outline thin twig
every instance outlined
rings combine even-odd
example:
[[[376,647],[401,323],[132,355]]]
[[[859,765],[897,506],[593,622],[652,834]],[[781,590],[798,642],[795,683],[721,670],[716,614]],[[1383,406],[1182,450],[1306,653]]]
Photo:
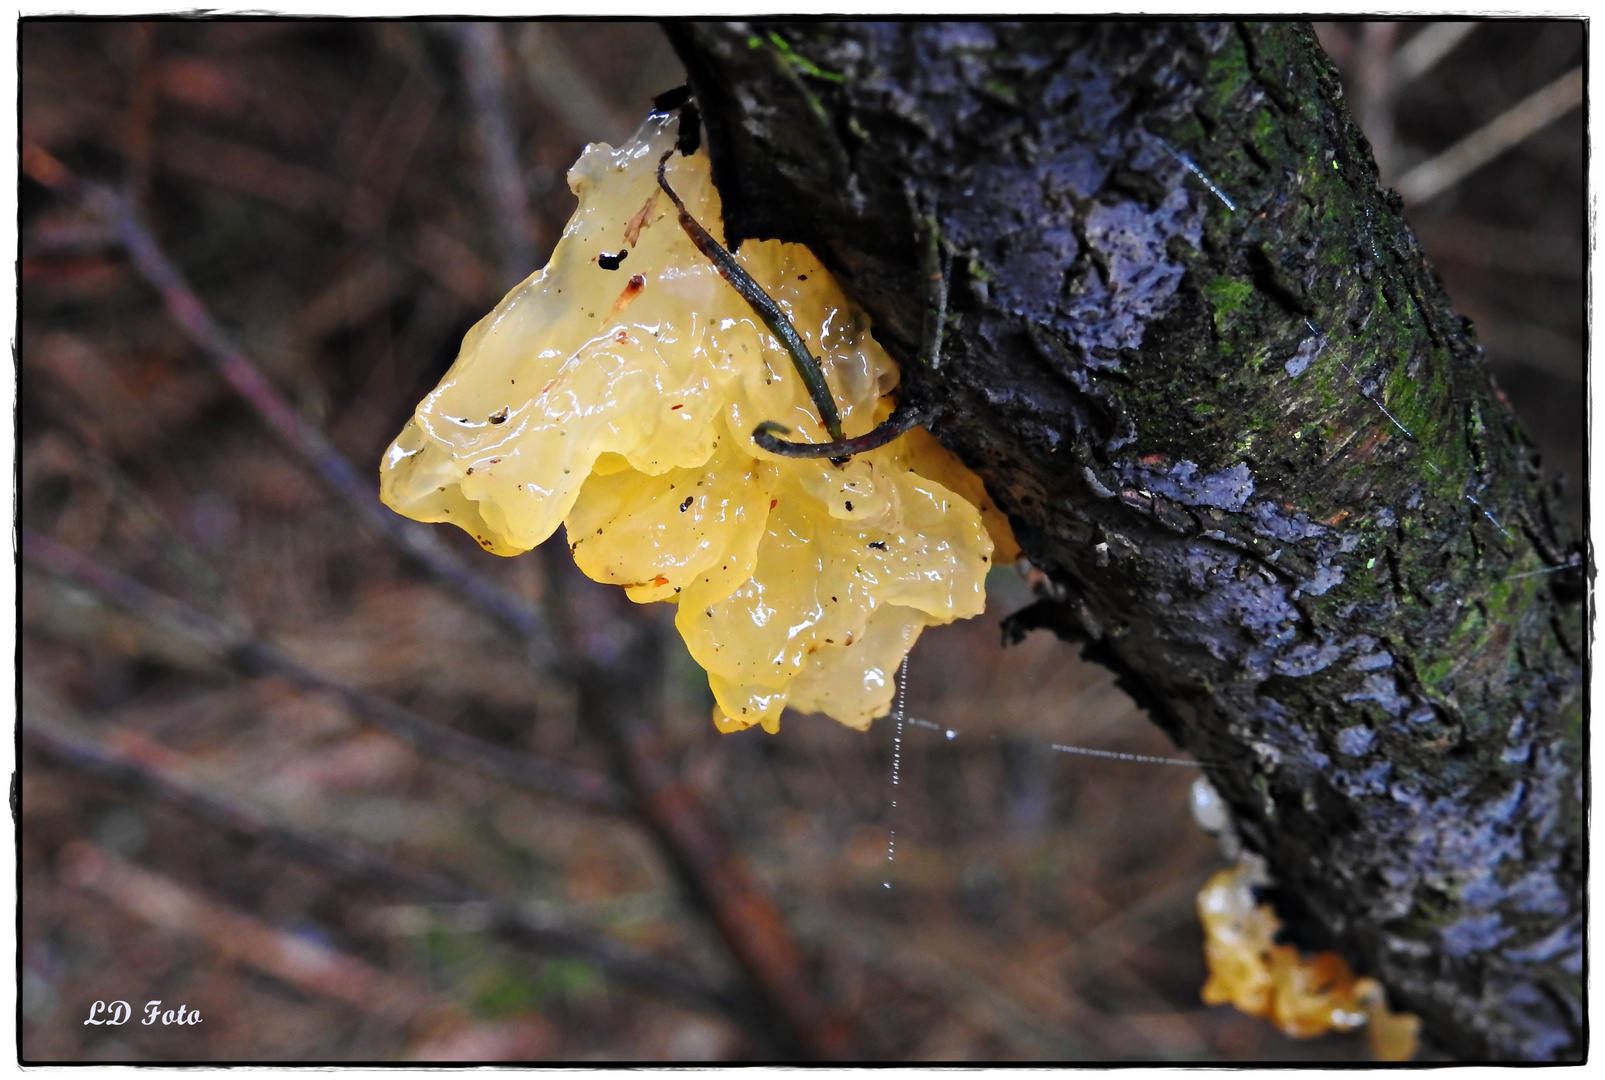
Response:
[[[789,1052],[823,1060],[852,1060],[855,1036],[847,1019],[826,1009],[818,999],[790,925],[765,886],[706,813],[695,794],[672,769],[654,725],[647,722],[652,711],[650,687],[661,663],[660,623],[624,623],[614,611],[626,601],[616,592],[577,588],[583,580],[572,563],[553,567],[548,579],[558,599],[552,610],[573,640],[584,641],[597,633],[589,628],[608,627],[607,642],[587,649],[578,663],[577,701],[580,720],[605,740],[644,820],[685,882],[691,897],[706,910],[739,965],[759,991],[758,1002],[790,1040]]]
[[[1427,24],[1394,52],[1391,66],[1395,91],[1426,74],[1441,61],[1480,25],[1475,22],[1438,22]]]
[[[149,192],[152,170],[153,133],[159,99],[159,73],[156,60],[156,39],[162,24],[155,22],[137,22],[130,25],[129,41],[132,49],[132,80],[127,108],[118,127],[127,165],[126,185],[138,196]]]
[[[338,1001],[377,1019],[409,1029],[414,1037],[438,1045],[471,1034],[478,1035],[504,1059],[549,1054],[555,1033],[537,1018],[497,1026],[474,1021],[461,1007],[406,976],[377,968],[363,960],[302,935],[283,930],[172,879],[133,864],[92,843],[76,839],[65,845],[57,858],[62,881],[96,896],[104,903],[171,934],[197,939],[231,963],[254,968],[308,993]]]
[[[348,842],[319,837],[279,821],[221,794],[203,788],[166,766],[78,735],[23,709],[22,741],[62,766],[110,781],[131,792],[166,803],[207,824],[267,844],[286,855],[346,879],[448,904],[471,905],[484,914],[487,930],[526,947],[585,959],[622,983],[695,1009],[716,1012],[750,1029],[754,1020],[750,1007],[728,991],[708,985],[700,977],[546,913],[488,897],[427,870],[409,866]]]
[[[244,353],[230,344],[207,310],[162,251],[132,206],[113,196],[110,208],[125,246],[141,274],[158,290],[168,311],[198,346],[212,359],[227,382],[285,442],[302,453],[328,485],[335,489],[366,521],[423,564],[440,579],[472,597],[477,604],[537,643],[548,637],[544,616],[534,606],[519,602],[505,588],[473,572],[442,544],[431,529],[403,519],[377,501],[374,480],[361,478],[323,432],[302,418]]]
[[[480,21],[457,24],[456,30],[462,54],[464,73],[473,107],[473,121],[482,164],[482,182],[489,205],[497,216],[493,230],[501,247],[501,284],[504,289],[511,288],[535,270],[534,225],[528,208],[509,93],[510,74],[499,22]]]
[[[373,479],[363,479],[321,430],[302,417],[243,351],[231,344],[211,313],[164,252],[134,206],[124,196],[104,188],[83,183],[40,147],[24,146],[23,166],[31,177],[69,197],[80,198],[116,230],[136,269],[157,292],[171,317],[217,369],[221,376],[280,438],[308,462],[323,482],[381,535],[390,540],[436,578],[531,643],[538,665],[554,666],[557,653],[544,613],[510,593],[506,588],[472,570],[427,527],[401,517],[379,503]]]
[[[550,24],[530,20],[510,30],[522,73],[542,105],[553,113],[570,132],[582,140],[603,140],[615,143],[628,137],[638,118],[614,108],[598,91],[598,78],[610,75],[606,70],[580,65],[563,45]]]
[[[1392,21],[1373,21],[1360,24],[1361,38],[1353,78],[1352,104],[1356,118],[1370,143],[1379,171],[1384,178],[1390,177],[1397,154],[1394,107],[1395,90],[1392,60],[1400,24]]]
[[[494,746],[308,668],[241,628],[231,627],[120,574],[84,554],[25,528],[22,533],[22,553],[28,562],[89,589],[116,606],[142,619],[166,623],[192,634],[204,648],[243,675],[276,675],[307,691],[328,694],[339,699],[354,716],[416,748],[423,755],[448,761],[529,791],[560,796],[576,804],[594,810],[618,812],[626,808],[627,799],[614,783],[601,775]]]
[[[138,866],[86,841],[71,841],[59,855],[60,877],[68,884],[97,896],[100,901],[172,934],[198,940],[230,962],[262,971],[304,992],[338,1001],[380,1020],[409,1029],[412,1041],[408,1055],[415,1060],[456,1060],[468,1054],[479,1060],[524,1061],[550,1056],[558,1036],[541,1017],[529,1014],[504,1021],[476,1021],[460,1006],[410,978],[380,968],[300,934],[285,931],[174,880]],[[192,1023],[204,1023],[207,1017],[197,1008]]]
[[[774,421],[762,421],[752,431],[753,442],[766,451],[790,458],[826,458],[839,465],[856,455],[876,449],[931,421],[936,413],[903,400],[883,423],[865,435],[822,443],[784,441],[776,436],[790,433],[790,429]],[[923,255],[922,275],[926,292],[922,342],[917,363],[924,369],[935,370],[940,367],[945,332],[948,291],[946,252],[934,211],[928,214],[920,214],[910,191],[910,206],[919,222],[920,244]],[[662,184],[663,172],[660,162],[659,177]]]
[[[1482,127],[1431,159],[1415,167],[1399,179],[1394,186],[1407,205],[1419,205],[1457,184],[1466,177],[1560,118],[1582,103],[1584,90],[1583,70],[1578,66],[1521,101]]]
[[[929,421],[931,417],[928,410],[901,403],[889,418],[865,435],[824,443],[793,442],[781,439],[776,436],[790,433],[790,428],[773,421],[763,421],[751,432],[754,443],[770,453],[791,458],[827,458],[838,465],[859,454],[866,453],[885,445]]]
[[[740,264],[694,217],[668,182],[665,168],[676,148],[671,148],[661,156],[657,169],[658,184],[676,206],[679,223],[701,253],[713,263],[717,271],[744,299],[786,349],[815,406],[832,441],[839,442],[844,439],[839,413],[819,362],[815,359],[783,310],[751,277]]]

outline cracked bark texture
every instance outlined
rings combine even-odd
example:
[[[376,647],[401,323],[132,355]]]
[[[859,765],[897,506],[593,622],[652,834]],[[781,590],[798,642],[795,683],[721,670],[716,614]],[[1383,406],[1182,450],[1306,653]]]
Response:
[[[1470,325],[1454,313],[1342,103],[1338,80],[1305,24],[673,23],[667,29],[692,77],[731,240],[772,237],[809,244],[875,319],[877,336],[903,364],[903,393],[948,408],[932,430],[982,476],[1057,596],[1025,620],[1083,640],[1180,744],[1206,763],[1247,844],[1270,861],[1278,909],[1301,946],[1335,948],[1388,985],[1393,1005],[1421,1015],[1430,1040],[1462,1059],[1578,1059],[1582,1054],[1583,554],[1557,524],[1533,454],[1484,367]],[[946,349],[931,368],[915,367],[924,307],[915,219],[931,210],[953,255]]]

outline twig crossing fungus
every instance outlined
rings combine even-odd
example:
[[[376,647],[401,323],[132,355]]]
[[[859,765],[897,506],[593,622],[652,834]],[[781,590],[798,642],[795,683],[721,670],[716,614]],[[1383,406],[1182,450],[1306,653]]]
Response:
[[[687,234],[657,178],[658,163],[675,144],[675,119],[651,116],[628,145],[590,145],[568,175],[579,204],[547,267],[511,291],[466,337],[457,361],[389,448],[381,467],[381,495],[389,507],[421,521],[455,523],[495,554],[512,555],[534,548],[564,524],[575,561],[592,579],[624,586],[632,600],[676,602],[676,624],[692,655],[708,672],[720,731],[759,725],[774,733],[783,707],[822,712],[860,729],[891,706],[895,672],[923,627],[977,615],[984,606],[984,579],[994,560],[1018,557],[1006,518],[993,508],[980,481],[923,428],[840,462],[773,454],[752,437],[760,424],[783,424],[808,442],[832,439],[786,349]],[[892,413],[897,367],[870,335],[868,322],[805,246],[768,241],[745,243],[734,258],[782,309],[821,366],[847,440],[870,433]],[[712,229],[722,218],[705,155],[671,155],[665,177],[692,217]]]

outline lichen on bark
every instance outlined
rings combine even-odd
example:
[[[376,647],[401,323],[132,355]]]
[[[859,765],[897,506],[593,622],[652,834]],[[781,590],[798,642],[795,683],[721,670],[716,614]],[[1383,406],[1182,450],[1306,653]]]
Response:
[[[1377,975],[1442,1048],[1463,1058],[1550,1059],[1581,1055],[1582,551],[1556,522],[1534,456],[1482,363],[1471,327],[1454,313],[1342,104],[1336,76],[1303,24],[677,24],[669,27],[700,101],[729,235],[807,242],[876,321],[876,335],[904,365],[905,393],[948,407],[933,431],[983,477],[1031,559],[1057,583],[1060,612],[1034,618],[1088,642],[1180,744],[1206,761],[1248,844],[1270,861],[1279,911],[1305,945],[1339,948],[1362,973]],[[952,258],[947,344],[938,365],[915,369],[922,315],[916,217],[930,207]]]

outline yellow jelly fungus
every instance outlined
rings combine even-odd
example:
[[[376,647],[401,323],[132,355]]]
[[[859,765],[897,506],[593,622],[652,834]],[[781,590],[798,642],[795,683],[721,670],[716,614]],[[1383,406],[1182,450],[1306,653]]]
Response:
[[[788,355],[744,300],[691,243],[656,180],[657,161],[676,139],[676,120],[654,115],[624,148],[590,145],[568,175],[579,205],[545,268],[515,288],[467,334],[456,362],[387,451],[381,467],[381,497],[392,509],[420,521],[456,523],[490,552],[511,556],[538,546],[563,522],[576,564],[595,580],[622,585],[633,600],[677,602],[676,623],[692,655],[709,673],[720,731],[759,725],[774,733],[783,707],[823,712],[860,729],[889,708],[896,669],[924,627],[980,613],[986,575],[994,560],[1019,557],[1005,517],[992,507],[979,480],[923,428],[838,466],[824,459],[783,458],[756,447],[750,434],[761,421],[777,421],[808,442],[829,438]],[[806,247],[770,241],[744,243],[736,258],[785,311],[822,365],[848,437],[864,435],[890,414],[897,367],[870,335],[869,322]],[[705,154],[672,157],[667,178],[695,217],[717,235],[722,218]]]
[[[1209,976],[1200,996],[1209,1005],[1230,1003],[1244,1013],[1268,1019],[1289,1037],[1304,1038],[1365,1026],[1372,1055],[1380,1061],[1409,1061],[1418,1050],[1419,1018],[1389,1011],[1382,985],[1373,978],[1357,978],[1345,960],[1332,951],[1306,956],[1292,946],[1273,942],[1281,924],[1271,907],[1256,902],[1252,888],[1264,878],[1258,864],[1247,860],[1213,875],[1197,895],[1198,910],[1205,934],[1205,953]]]

